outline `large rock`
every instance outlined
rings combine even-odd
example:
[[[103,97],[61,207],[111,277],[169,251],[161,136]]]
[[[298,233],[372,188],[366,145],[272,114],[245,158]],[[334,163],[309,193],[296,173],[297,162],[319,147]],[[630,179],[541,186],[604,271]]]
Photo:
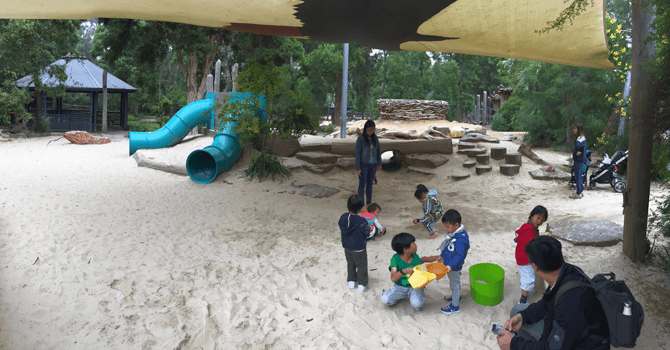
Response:
[[[459,154],[464,154],[468,156],[470,158],[475,158],[476,156],[477,155],[482,154],[486,154],[487,152],[487,150],[483,148],[475,148],[471,149],[467,149],[459,150],[456,152]]]
[[[446,126],[430,126],[433,128],[437,131],[438,131],[445,135],[450,135],[450,128]]]
[[[293,157],[301,148],[299,141],[294,137],[290,137],[286,139],[282,139],[280,135],[274,134],[273,133],[272,137],[265,138],[264,145],[267,154],[271,154],[282,157]]]
[[[333,164],[337,162],[337,156],[329,153],[315,152],[299,152],[295,154],[295,158],[314,164]]]
[[[569,241],[576,245],[605,246],[609,246],[614,245],[621,241],[623,236],[623,226],[610,221],[553,221],[547,224],[546,232],[550,233],[554,237]]]
[[[434,153],[453,154],[452,138],[445,138],[444,139],[426,140],[380,140],[380,148],[382,153],[389,151],[398,151],[405,155],[419,153]],[[355,155],[355,140],[339,141],[331,143],[331,153],[340,155],[353,156]]]
[[[110,138],[99,137],[93,136],[89,133],[85,131],[81,131],[77,130],[78,131],[69,131],[64,133],[63,136],[65,138],[69,141],[76,144],[106,144],[111,142]]]
[[[336,166],[341,169],[346,170],[351,170],[355,169],[355,158],[353,157],[339,157],[337,161]]]
[[[434,154],[413,154],[405,156],[405,163],[409,166],[428,168],[436,168],[448,162],[449,158],[442,154],[432,153]]]
[[[476,147],[475,143],[468,142],[464,142],[460,141],[459,140],[458,147],[459,150],[464,149],[469,149],[476,148]]]
[[[412,166],[408,166],[407,168],[408,172],[413,172],[418,173],[424,175],[436,175],[436,172],[433,171],[425,168],[414,167]]]
[[[560,169],[556,169],[552,172],[547,171],[544,168],[531,171],[529,173],[533,179],[538,180],[570,180],[571,177],[570,174]]]
[[[474,142],[472,143],[481,142],[494,143],[498,143],[500,142],[498,138],[481,134],[476,132],[474,133],[465,134],[460,140],[460,142]]]
[[[454,126],[454,127],[450,129],[450,136],[453,138],[459,138],[464,136],[466,130],[463,128],[459,126]]]
[[[331,144],[329,143],[318,143],[320,144],[315,144],[301,145],[300,152],[317,152],[330,153],[331,151]]]
[[[299,181],[294,181],[287,190],[290,194],[296,192],[290,190],[293,189],[298,190],[300,195],[313,197],[314,198],[320,198],[329,197],[341,191],[340,190],[328,187],[315,184],[309,184],[303,183]]]
[[[302,166],[304,167],[302,168],[312,173],[319,174],[327,173],[328,172],[334,169],[335,165],[333,164],[310,164],[306,166]]]
[[[473,129],[466,129],[465,135],[466,134],[475,133],[484,134],[484,136],[487,132],[486,128],[483,127],[478,125]]]
[[[183,176],[188,176],[188,172],[184,163],[178,165],[172,164],[168,164],[150,159],[144,155],[142,149],[133,154],[133,157],[136,161],[138,167],[145,167],[165,172]]]
[[[520,145],[520,146],[516,152],[520,153],[534,161],[534,162],[538,164],[547,165],[548,163],[542,159],[533,151],[532,150],[529,143],[525,142]]]

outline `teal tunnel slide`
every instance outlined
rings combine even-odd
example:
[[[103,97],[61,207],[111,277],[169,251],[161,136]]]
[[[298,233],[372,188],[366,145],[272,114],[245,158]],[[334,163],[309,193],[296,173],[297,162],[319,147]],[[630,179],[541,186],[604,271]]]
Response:
[[[208,93],[207,98],[189,104],[180,110],[160,129],[153,132],[129,132],[130,156],[139,149],[153,149],[173,146],[182,140],[193,127],[211,121],[211,128],[214,129],[214,93]],[[212,144],[201,150],[193,151],[186,160],[186,168],[190,178],[195,182],[201,184],[211,183],[220,173],[228,170],[239,158],[241,151],[238,134],[234,132],[235,122],[231,122],[226,124],[224,129],[216,134]],[[262,120],[266,119],[264,98],[261,94],[258,98],[260,103],[260,109],[253,112]],[[253,97],[253,93],[230,93],[230,102]]]

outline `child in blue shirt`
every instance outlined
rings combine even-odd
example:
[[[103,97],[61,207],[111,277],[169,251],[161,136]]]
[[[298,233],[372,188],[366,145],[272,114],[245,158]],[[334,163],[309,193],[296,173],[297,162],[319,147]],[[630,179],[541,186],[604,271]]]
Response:
[[[381,302],[386,305],[391,306],[400,300],[409,297],[411,306],[417,311],[422,311],[425,300],[424,288],[414,289],[409,282],[409,276],[414,272],[413,268],[416,266],[426,262],[442,262],[442,258],[438,256],[420,257],[417,253],[417,248],[414,236],[408,233],[401,233],[394,236],[392,240],[392,249],[397,253],[393,255],[389,268],[391,280],[394,284],[390,289],[382,293],[380,297]]]
[[[451,303],[446,307],[441,308],[441,311],[446,314],[458,313],[460,309],[459,305],[462,300],[460,282],[461,274],[465,258],[470,247],[468,234],[461,223],[461,216],[459,212],[449,208],[442,217],[442,221],[447,231],[443,240],[440,244],[441,257],[446,265],[452,294],[448,299],[445,295],[445,300]]]
[[[348,198],[347,205],[348,213],[343,213],[339,221],[339,227],[341,231],[341,238],[347,264],[347,279],[349,288],[355,288],[358,281],[358,290],[363,292],[367,289],[368,281],[367,256],[366,245],[370,230],[370,226],[365,219],[359,215],[362,211],[364,204],[363,198],[358,195],[353,195]]]

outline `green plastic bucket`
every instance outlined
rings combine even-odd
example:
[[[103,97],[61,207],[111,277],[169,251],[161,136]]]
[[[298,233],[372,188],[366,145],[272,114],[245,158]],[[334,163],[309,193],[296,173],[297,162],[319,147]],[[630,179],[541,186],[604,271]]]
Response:
[[[498,304],[503,300],[504,290],[504,277],[505,273],[503,268],[495,264],[489,263],[481,263],[469,267],[471,290],[471,294],[473,299],[477,304],[489,306],[493,306]]]

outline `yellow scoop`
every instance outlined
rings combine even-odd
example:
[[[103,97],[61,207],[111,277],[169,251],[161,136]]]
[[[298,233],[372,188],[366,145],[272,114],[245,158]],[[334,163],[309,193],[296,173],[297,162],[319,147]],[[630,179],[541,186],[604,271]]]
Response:
[[[427,284],[436,279],[436,275],[432,273],[423,270],[420,264],[414,267],[414,272],[408,279],[411,286],[415,289],[419,289],[425,287]]]

